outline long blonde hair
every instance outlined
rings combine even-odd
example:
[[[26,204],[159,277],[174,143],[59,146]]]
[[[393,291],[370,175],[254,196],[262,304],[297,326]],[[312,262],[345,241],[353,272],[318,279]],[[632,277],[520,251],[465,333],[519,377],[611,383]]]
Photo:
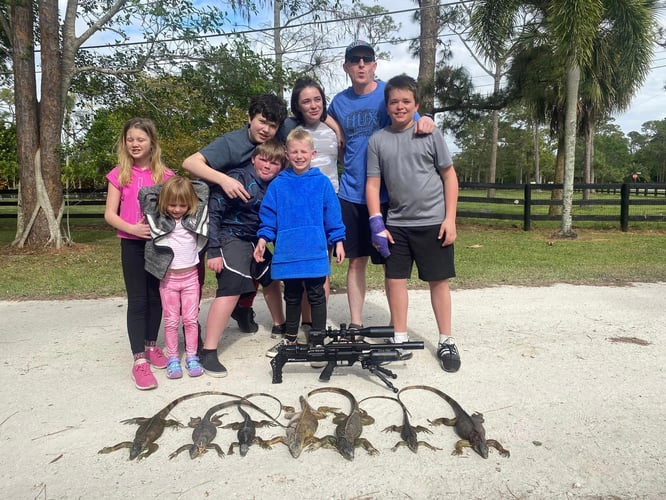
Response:
[[[131,169],[133,164],[133,160],[126,145],[126,140],[127,134],[130,129],[137,129],[146,133],[150,139],[151,145],[151,150],[150,167],[152,179],[155,184],[159,184],[163,181],[163,177],[167,169],[161,158],[161,149],[158,139],[157,129],[153,121],[149,119],[136,117],[129,120],[125,123],[122,133],[117,142],[117,151],[119,171],[118,181],[121,186],[129,185],[131,178]]]
[[[199,201],[191,181],[185,177],[175,176],[167,180],[160,191],[158,205],[158,210],[162,216],[167,216],[167,209],[169,204],[183,204],[188,206],[188,215],[194,216],[197,210]]]

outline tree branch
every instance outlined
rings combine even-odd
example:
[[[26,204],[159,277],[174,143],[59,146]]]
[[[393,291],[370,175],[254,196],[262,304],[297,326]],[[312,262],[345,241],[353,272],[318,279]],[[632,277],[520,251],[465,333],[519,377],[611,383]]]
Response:
[[[116,0],[116,2],[107,10],[105,14],[92,24],[88,28],[80,37],[73,39],[73,46],[76,50],[93,35],[100,30],[124,7],[128,0]],[[69,25],[73,29],[76,19],[76,15],[78,4],[78,0],[68,0],[65,21],[65,30]]]

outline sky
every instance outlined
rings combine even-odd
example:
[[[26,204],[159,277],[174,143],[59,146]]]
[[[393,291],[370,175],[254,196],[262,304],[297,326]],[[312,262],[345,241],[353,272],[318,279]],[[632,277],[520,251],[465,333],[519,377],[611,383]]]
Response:
[[[612,116],[625,135],[633,131],[640,132],[644,122],[655,120],[659,121],[666,118],[666,49],[657,47],[654,54],[651,69],[644,84],[633,98],[629,107],[625,111]],[[377,77],[386,81],[397,74],[405,73],[416,78],[418,74],[418,60],[411,57],[409,53],[409,43],[405,42],[397,45],[383,44],[380,49],[391,54],[390,60],[378,60]],[[364,0],[364,3],[381,5],[391,14],[395,22],[401,24],[398,36],[404,39],[418,38],[419,26],[411,20],[412,12],[417,6],[417,2],[410,0],[382,0],[376,1]],[[493,91],[493,80],[478,65],[469,54],[466,48],[455,37],[451,37],[453,57],[449,64],[456,66],[464,66],[471,76],[476,91],[481,93]],[[326,88],[327,97],[330,98],[350,84],[344,79],[340,61],[340,77],[335,81],[323,82]],[[255,28],[272,25],[272,12],[266,12],[262,23],[262,16],[255,17],[250,24]],[[658,11],[657,23],[666,28],[666,7],[662,6]],[[450,149],[454,152],[458,150],[453,137],[447,136]],[[342,56],[343,49],[339,49]]]
[[[644,84],[632,100],[630,106],[625,112],[614,115],[615,121],[626,135],[632,131],[640,132],[643,123],[653,120],[663,120],[666,116],[666,48],[657,48],[653,57],[652,68]],[[409,54],[407,42],[396,46],[384,45],[381,49],[390,52],[392,56],[391,61],[378,61],[378,75],[381,79],[386,80],[396,75],[404,72],[411,76],[416,77],[418,73],[418,60],[413,59]],[[492,91],[492,78],[485,73],[468,54],[462,44],[458,43],[453,46],[453,57],[451,64],[455,66],[461,65],[467,68],[477,89],[480,93]],[[398,14],[393,16],[396,21],[402,23],[401,37],[406,38],[418,36],[418,27],[410,19],[410,14]],[[377,2],[390,11],[403,10],[413,3],[400,0],[385,0]],[[666,26],[666,11],[662,10],[658,20],[662,26]]]
[[[640,131],[643,123],[652,120],[663,120],[666,116],[666,48],[656,48],[650,72],[640,91],[636,94],[627,110],[614,116],[615,121],[626,134],[632,131]],[[416,77],[418,73],[418,60],[412,58],[409,53],[408,42],[396,45],[384,44],[380,49],[391,54],[390,60],[382,60],[378,62],[377,76],[385,81],[401,72]],[[391,12],[395,21],[402,24],[398,36],[407,39],[418,37],[419,26],[411,20],[412,11],[418,4],[411,0],[363,0],[368,5],[375,3]],[[492,90],[492,78],[484,73],[460,42],[454,40],[452,66],[464,66],[472,77],[476,90],[482,92]],[[349,85],[344,79],[340,61],[340,77],[337,81],[325,82],[327,96],[331,97]],[[272,13],[268,8],[259,15],[253,16],[250,28],[263,28],[272,23]],[[666,7],[662,7],[659,11],[658,22],[666,28]],[[199,0],[198,4],[212,3],[219,7],[221,2],[217,0]],[[113,38],[112,34],[94,36],[96,43],[108,37]],[[65,1],[59,0],[63,8]],[[341,57],[343,49],[339,49]]]

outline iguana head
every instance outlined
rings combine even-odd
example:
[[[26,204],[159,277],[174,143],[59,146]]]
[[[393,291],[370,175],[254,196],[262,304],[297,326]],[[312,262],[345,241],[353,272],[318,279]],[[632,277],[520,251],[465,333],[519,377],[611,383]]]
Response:
[[[296,429],[292,427],[287,427],[286,432],[286,439],[289,451],[293,458],[298,458],[301,453],[303,448],[303,444],[296,433]]]
[[[346,459],[350,461],[354,461],[355,449],[354,443],[349,442],[346,438],[338,437],[338,441],[336,446],[340,454]]]
[[[129,459],[132,460],[136,459],[141,453],[143,450],[143,444],[141,443],[133,442],[131,449],[130,447]]]
[[[486,442],[483,436],[474,430],[470,435],[468,439],[472,448],[481,456],[485,459],[487,459],[489,454],[489,450]]]
[[[196,442],[190,447],[189,452],[190,458],[193,459],[206,453],[207,451],[206,444],[202,442]]]

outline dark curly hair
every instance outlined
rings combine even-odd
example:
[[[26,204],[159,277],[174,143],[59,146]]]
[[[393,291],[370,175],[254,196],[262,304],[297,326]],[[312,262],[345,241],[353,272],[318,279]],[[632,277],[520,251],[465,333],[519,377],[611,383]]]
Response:
[[[248,111],[249,118],[252,119],[258,114],[262,114],[266,120],[275,122],[279,127],[287,117],[287,110],[286,103],[284,100],[273,94],[260,94],[255,96],[251,99]]]

